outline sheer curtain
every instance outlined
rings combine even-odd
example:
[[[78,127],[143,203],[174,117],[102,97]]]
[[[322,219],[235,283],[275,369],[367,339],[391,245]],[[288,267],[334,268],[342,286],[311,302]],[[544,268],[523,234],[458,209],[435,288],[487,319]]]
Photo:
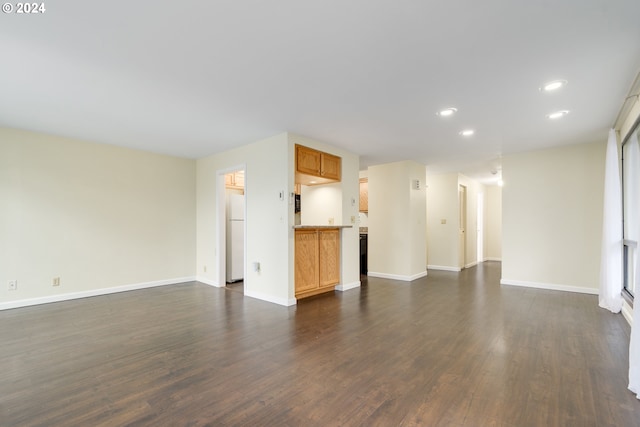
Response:
[[[620,312],[622,305],[622,238],[622,201],[619,171],[619,159],[615,131],[610,129],[606,152],[603,227],[599,297],[599,306],[609,310],[614,313]]]
[[[640,400],[640,298],[636,302],[634,297],[633,316],[633,322],[631,330],[631,334],[629,354],[629,389],[635,393]],[[629,168],[635,172],[640,171],[640,147],[638,143],[637,131],[634,131],[629,140],[626,144],[631,144],[629,152]],[[640,266],[640,256],[636,256],[635,277],[635,294],[638,295],[640,290],[640,274],[638,274]],[[640,222],[640,211],[632,212]],[[640,194],[634,195],[640,198]]]

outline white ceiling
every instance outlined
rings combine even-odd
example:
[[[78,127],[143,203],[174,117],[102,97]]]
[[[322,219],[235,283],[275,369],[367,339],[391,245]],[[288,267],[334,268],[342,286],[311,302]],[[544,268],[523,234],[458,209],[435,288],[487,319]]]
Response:
[[[197,159],[288,130],[342,147],[361,155],[361,167],[406,159],[424,163],[431,172],[459,171],[482,180],[492,168],[500,168],[500,155],[566,144],[604,141],[640,67],[640,0],[447,0],[342,0],[112,1],[60,0],[45,2],[46,13],[37,15],[1,14],[0,21],[0,126],[25,129]],[[544,95],[537,88],[553,79],[568,79],[568,85],[558,93]],[[441,107],[457,106],[458,114],[445,120],[435,114]],[[545,115],[561,108],[572,112],[560,121],[550,121]],[[457,132],[470,126],[477,135],[464,139]]]

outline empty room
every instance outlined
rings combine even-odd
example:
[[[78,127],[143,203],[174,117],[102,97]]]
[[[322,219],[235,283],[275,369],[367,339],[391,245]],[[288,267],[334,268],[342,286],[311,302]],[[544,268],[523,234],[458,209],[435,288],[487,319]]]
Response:
[[[0,363],[0,426],[640,426],[640,328],[634,326],[640,228],[640,3],[627,0],[544,2],[310,1],[115,2],[46,1],[33,3],[5,2],[0,20]]]

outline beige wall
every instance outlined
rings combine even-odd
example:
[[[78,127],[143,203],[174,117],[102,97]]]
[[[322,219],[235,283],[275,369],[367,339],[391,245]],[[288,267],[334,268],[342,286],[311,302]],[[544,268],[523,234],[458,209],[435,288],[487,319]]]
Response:
[[[555,289],[596,293],[598,288],[602,223],[605,142],[584,144],[505,156],[503,160],[503,177],[505,184],[502,190],[503,216],[502,280],[503,284],[527,285]]]
[[[459,271],[464,267],[470,267],[485,260],[479,260],[477,248],[478,242],[478,195],[486,193],[486,187],[474,180],[462,174],[437,174],[428,176],[427,209],[428,268],[435,269]],[[459,226],[459,185],[465,186],[467,195],[465,237],[465,256],[463,261],[460,255],[461,244]],[[487,215],[495,217],[492,211],[496,206],[487,203],[485,198],[483,210],[484,217],[483,242],[483,248],[486,252],[487,245],[494,246],[494,241],[499,238],[495,228],[486,228]],[[495,225],[500,226],[499,221]]]
[[[102,293],[117,289],[193,279],[195,275],[195,161],[116,147],[9,129],[0,129],[0,303],[1,308]],[[7,291],[7,280],[18,280],[18,290]],[[53,277],[60,277],[60,286],[52,287]]]
[[[372,166],[368,170],[369,207],[368,224],[368,267],[370,276],[387,277],[403,280],[410,280],[426,274],[426,194],[425,187],[426,173],[425,166],[411,161]],[[410,188],[412,180],[419,180],[422,187],[418,190]]]
[[[485,194],[484,198],[485,210],[484,222],[485,226],[484,233],[484,260],[499,261],[502,259],[502,188],[498,186],[485,186]]]
[[[458,174],[427,175],[427,225],[428,267],[434,269],[459,270],[458,214]]]
[[[483,192],[484,186],[462,174],[458,174],[458,185],[462,185],[466,187],[467,196],[466,209],[465,245],[465,255],[463,267],[467,268],[475,265],[483,260],[478,260],[477,247],[477,237],[478,223],[477,214],[478,194]]]

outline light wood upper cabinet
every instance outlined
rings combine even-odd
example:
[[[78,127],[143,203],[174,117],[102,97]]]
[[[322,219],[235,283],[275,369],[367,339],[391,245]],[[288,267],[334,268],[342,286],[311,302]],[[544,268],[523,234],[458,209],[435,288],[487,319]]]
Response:
[[[244,191],[244,171],[239,171],[235,172],[225,174],[225,187],[231,189],[236,189]]]
[[[359,183],[360,181],[359,200],[359,212],[368,212],[368,178],[360,178]]]
[[[307,147],[296,145],[296,173],[306,174],[314,176],[320,176],[321,170],[321,152]]]
[[[296,183],[307,185],[311,185],[324,184],[334,182],[340,182],[341,178],[341,158],[337,156],[307,147],[296,145],[295,150],[296,158],[295,162],[296,168]]]
[[[341,158],[330,154],[321,152],[321,176],[325,178],[334,180],[338,182],[341,180]]]
[[[302,298],[333,290],[336,284],[340,283],[340,229],[300,229],[295,231],[295,292],[296,298]]]

